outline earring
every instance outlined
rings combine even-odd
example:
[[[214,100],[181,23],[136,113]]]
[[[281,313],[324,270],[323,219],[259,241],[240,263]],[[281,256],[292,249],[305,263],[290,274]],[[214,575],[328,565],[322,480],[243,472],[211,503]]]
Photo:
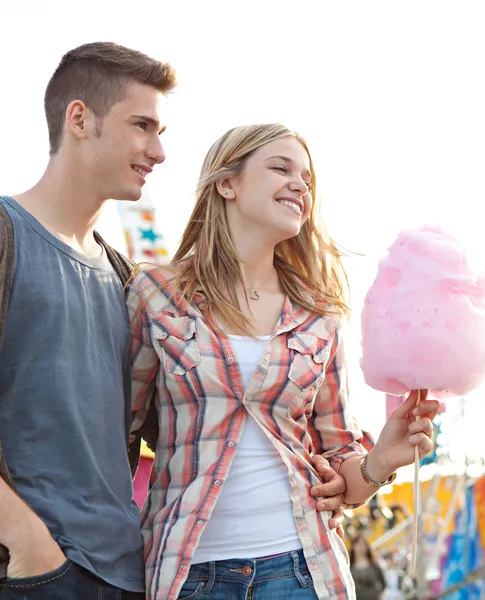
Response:
[[[225,193],[226,198],[228,195],[229,197],[229,193],[227,190]]]

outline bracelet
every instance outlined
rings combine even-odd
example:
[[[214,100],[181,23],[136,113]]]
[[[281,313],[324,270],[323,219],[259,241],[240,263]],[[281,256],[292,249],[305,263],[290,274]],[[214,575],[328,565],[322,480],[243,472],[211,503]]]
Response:
[[[374,487],[381,487],[387,485],[391,483],[395,480],[396,476],[395,472],[390,475],[384,482],[379,482],[375,480],[370,476],[368,472],[367,465],[368,454],[365,454],[360,461],[360,468],[362,477],[367,484]]]

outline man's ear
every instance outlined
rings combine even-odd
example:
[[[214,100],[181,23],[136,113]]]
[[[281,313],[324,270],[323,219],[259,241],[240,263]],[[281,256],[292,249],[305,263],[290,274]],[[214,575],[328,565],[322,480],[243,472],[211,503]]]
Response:
[[[65,126],[66,132],[78,140],[86,139],[96,132],[96,119],[93,113],[85,104],[82,100],[74,100],[67,107],[65,115]]]

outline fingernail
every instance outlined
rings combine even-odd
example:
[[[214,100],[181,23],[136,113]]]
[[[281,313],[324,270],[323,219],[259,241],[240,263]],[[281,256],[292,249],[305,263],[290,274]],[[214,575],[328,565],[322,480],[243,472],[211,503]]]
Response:
[[[320,505],[319,505],[322,510],[325,510],[326,508],[326,504],[324,503],[320,503]]]
[[[416,408],[411,412],[415,415],[418,415],[419,414],[419,410],[420,409]]]

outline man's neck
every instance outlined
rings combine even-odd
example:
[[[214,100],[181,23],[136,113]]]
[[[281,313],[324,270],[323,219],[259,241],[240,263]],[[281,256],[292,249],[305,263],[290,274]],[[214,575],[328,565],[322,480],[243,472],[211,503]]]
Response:
[[[93,232],[104,202],[94,196],[91,190],[75,175],[51,161],[39,182],[32,188],[24,193],[15,195],[14,199],[38,220],[45,228],[62,241],[84,255],[91,256],[99,256],[101,252],[99,245],[94,241]],[[84,182],[90,178],[85,177]]]

